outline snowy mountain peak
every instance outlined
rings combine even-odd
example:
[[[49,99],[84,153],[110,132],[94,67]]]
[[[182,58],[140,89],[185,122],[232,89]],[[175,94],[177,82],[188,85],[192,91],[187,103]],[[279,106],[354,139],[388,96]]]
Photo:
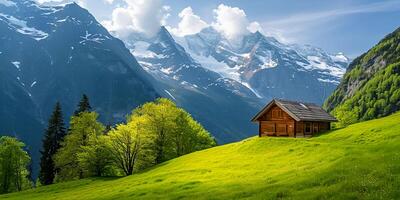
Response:
[[[298,98],[290,95],[291,88],[288,86],[292,84],[297,84],[298,90],[306,94],[300,96],[308,96],[310,102],[322,103],[328,92],[334,89],[339,82],[344,73],[349,61],[343,54],[332,55],[325,52],[321,49],[308,45],[289,45],[281,43],[273,37],[268,37],[259,32],[252,33],[245,36],[240,46],[234,46],[221,34],[209,27],[197,34],[186,36],[178,41],[194,59],[207,69],[219,73],[222,77],[235,80],[253,91],[258,96],[265,98]],[[312,91],[308,89],[314,87],[321,91]],[[276,83],[277,78],[283,79]]]
[[[331,58],[336,62],[349,63],[350,61],[350,59],[343,54],[345,53],[340,52],[335,55],[332,55]]]

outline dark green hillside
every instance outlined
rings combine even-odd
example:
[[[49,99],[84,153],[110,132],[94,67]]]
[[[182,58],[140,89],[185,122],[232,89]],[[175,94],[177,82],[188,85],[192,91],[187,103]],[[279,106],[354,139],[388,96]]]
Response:
[[[345,125],[360,121],[372,119],[388,115],[397,111],[400,109],[400,28],[387,36],[380,42],[366,53],[354,60],[351,64],[341,83],[335,91],[327,100],[324,105],[327,110],[333,112],[336,116],[341,121],[341,125]]]

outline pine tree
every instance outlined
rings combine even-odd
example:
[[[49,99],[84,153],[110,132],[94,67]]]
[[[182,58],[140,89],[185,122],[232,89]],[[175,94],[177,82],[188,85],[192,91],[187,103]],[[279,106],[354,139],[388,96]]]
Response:
[[[82,98],[79,103],[78,105],[78,109],[74,112],[74,116],[78,116],[80,113],[85,112],[90,112],[92,109],[89,102],[89,99],[86,94],[83,94]]]
[[[61,146],[61,142],[66,134],[65,127],[62,114],[61,106],[59,102],[57,102],[53,112],[50,118],[48,123],[48,127],[45,132],[43,143],[43,147],[41,153],[42,154],[41,158],[40,167],[41,167],[39,177],[41,184],[46,185],[53,184],[56,173],[60,170],[55,167],[53,157],[54,155]]]
[[[28,179],[31,184],[32,182],[32,186],[34,186],[35,180],[33,176],[33,164],[32,160],[30,160],[28,165],[27,168],[28,173],[26,177]],[[29,149],[28,147],[26,150],[26,151],[28,155],[31,159],[32,156],[30,155],[32,155],[30,150]]]

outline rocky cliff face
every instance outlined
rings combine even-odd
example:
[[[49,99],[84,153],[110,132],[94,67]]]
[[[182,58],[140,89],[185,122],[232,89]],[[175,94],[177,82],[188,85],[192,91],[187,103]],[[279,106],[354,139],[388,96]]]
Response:
[[[341,83],[331,96],[327,100],[324,105],[328,110],[333,112],[350,121],[355,121],[371,119],[387,115],[392,113],[400,109],[400,79],[399,73],[400,51],[400,29],[398,29],[387,36],[374,47],[364,54],[354,60],[350,65]]]

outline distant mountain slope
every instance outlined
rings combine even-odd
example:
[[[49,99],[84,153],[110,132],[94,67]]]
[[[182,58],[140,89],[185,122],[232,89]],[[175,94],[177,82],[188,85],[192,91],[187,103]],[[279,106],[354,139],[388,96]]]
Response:
[[[322,50],[311,46],[293,45],[282,44],[273,37],[267,37],[259,32],[251,33],[245,36],[240,45],[233,44],[221,34],[211,27],[209,27],[194,35],[188,35],[178,41],[196,61],[200,63],[203,67],[221,74],[224,78],[228,78],[236,81],[249,89],[260,98],[269,100],[273,98],[281,98],[313,102],[321,105],[339,83],[344,73],[349,61],[349,59],[342,54],[332,55],[326,53]]]
[[[173,37],[164,26],[155,36],[151,37],[138,33],[132,33],[123,40],[144,69],[159,81],[158,87],[163,96],[173,99],[181,106],[187,110],[209,130],[222,143],[240,140],[248,136],[256,131],[256,126],[249,123],[249,119],[267,102],[274,98],[285,98],[313,102],[320,104],[330,95],[339,82],[347,66],[348,58],[341,54],[333,56],[326,53],[320,49],[309,46],[291,45],[285,45],[270,37],[265,36],[258,32],[245,36],[240,47],[234,47],[222,35],[212,28],[206,28],[197,34],[184,37]]]
[[[341,83],[332,95],[327,100],[324,105],[328,110],[333,112],[343,123],[347,124],[362,120],[367,120],[388,115],[400,110],[400,28],[387,36],[374,47],[364,54],[353,61],[350,65]]]
[[[66,118],[72,113],[83,93],[89,95],[93,108],[100,113],[101,119],[104,123],[114,123],[125,119],[125,115],[137,106],[147,101],[153,100],[159,96],[152,84],[154,80],[140,66],[122,42],[109,34],[95,19],[91,14],[74,3],[56,7],[40,6],[30,0],[15,0],[13,1],[0,1],[0,130],[0,134],[8,134],[17,136],[27,143],[33,154],[34,162],[38,161],[38,151],[41,145],[42,134],[51,111],[56,101],[60,101]]]
[[[161,27],[160,31],[153,37],[149,38],[139,34],[132,34],[125,42],[132,53],[138,60],[142,67],[154,77],[158,82],[157,87],[162,95],[172,99],[180,106],[187,110],[209,130],[220,143],[224,143],[241,140],[256,132],[257,126],[249,122],[251,118],[265,102],[260,101],[253,92],[246,87],[232,79],[225,78],[213,71],[203,67],[187,53],[183,47],[179,45],[165,28]]]
[[[400,136],[398,132],[400,128],[400,112],[388,117],[357,124],[316,137],[308,139],[284,138],[252,138],[240,142],[217,147],[187,155],[167,162],[147,171],[123,178],[95,178],[52,185],[18,193],[0,196],[0,199],[14,200],[21,199],[28,199],[32,200],[47,199],[65,200],[72,199],[170,199],[321,199],[397,199],[400,195],[400,175],[399,156]]]

